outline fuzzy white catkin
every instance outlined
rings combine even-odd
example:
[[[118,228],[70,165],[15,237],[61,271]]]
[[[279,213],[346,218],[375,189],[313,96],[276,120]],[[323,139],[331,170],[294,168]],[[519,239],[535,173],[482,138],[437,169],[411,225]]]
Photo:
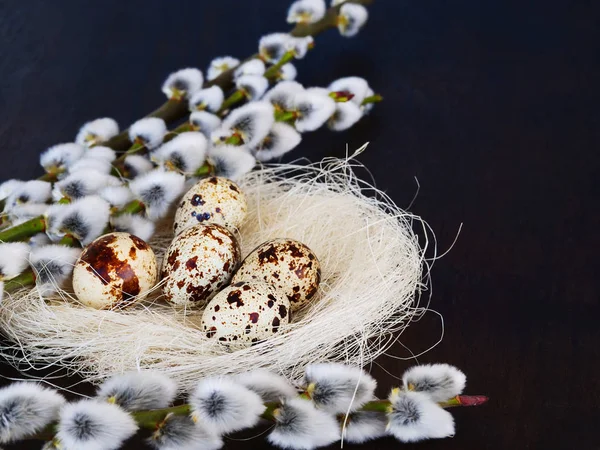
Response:
[[[388,432],[402,442],[416,442],[424,440],[449,437],[454,435],[454,421],[452,415],[443,409],[426,394],[420,392],[402,391],[394,390],[390,396],[391,410],[388,414]]]
[[[280,157],[292,150],[300,144],[302,138],[295,128],[287,124],[280,122],[276,122],[267,136],[254,150],[256,159],[262,162],[266,162]]]
[[[113,162],[117,158],[116,151],[111,148],[105,146],[101,146],[97,145],[87,150],[84,156],[91,159],[109,162]]]
[[[116,450],[127,439],[136,433],[138,426],[132,417],[117,405],[90,400],[85,400],[65,405],[61,410],[58,431],[56,436],[60,442],[62,450]]]
[[[109,175],[98,171],[94,168],[85,168],[69,175],[65,178],[55,184],[55,196],[60,195],[75,200],[87,196],[95,194],[103,188],[112,184],[115,180]],[[92,165],[97,165],[97,162],[93,162]],[[60,200],[59,197],[54,200]]]
[[[163,166],[170,170],[174,170],[186,174],[191,174],[197,170],[205,161],[208,144],[206,137],[201,132],[185,132],[178,135],[173,139],[163,145],[153,152],[151,158],[162,167]]]
[[[328,87],[329,91],[334,92],[342,92],[344,91],[352,93],[353,97],[350,101],[360,106],[368,93],[370,88],[367,81],[363,78],[354,76],[352,77],[346,77],[335,80]]]
[[[295,123],[296,129],[300,132],[309,132],[314,131],[319,128],[335,113],[336,105],[335,101],[327,95],[312,91],[304,91],[297,94],[294,99],[294,108],[299,112],[299,117]]]
[[[262,369],[259,369],[241,374],[234,377],[235,382],[239,383],[259,395],[264,402],[277,402],[283,399],[294,397],[297,395],[297,391],[285,378],[270,371]]]
[[[259,43],[259,53],[261,58],[271,63],[276,63],[283,56],[290,46],[290,40],[292,39],[290,35],[285,33],[271,33],[273,34],[266,35],[260,38]]]
[[[263,76],[259,75],[244,75],[239,77],[236,81],[236,85],[237,89],[245,91],[246,98],[250,101],[255,101],[260,99],[265,93],[269,87],[269,83],[268,79]]]
[[[115,231],[128,233],[136,236],[145,241],[149,241],[155,232],[155,226],[154,222],[140,215],[128,214],[123,214],[121,215],[111,217],[111,223]]]
[[[42,429],[56,418],[59,410],[65,401],[63,397],[55,391],[45,388],[38,384],[29,382],[20,382],[0,389],[0,443],[7,443],[19,440],[36,433]]]
[[[164,217],[167,213],[172,202],[178,198],[183,192],[185,185],[185,176],[171,172],[165,172],[159,169],[157,169],[138,177],[130,183],[130,187],[135,197],[145,205],[147,215],[151,220],[155,220]]]
[[[300,398],[292,398],[287,400],[276,410],[275,415],[276,425],[268,437],[270,443],[281,448],[297,450],[310,450],[329,445],[340,439],[340,428],[336,419],[332,416],[315,408],[311,402]]]
[[[304,37],[293,37],[287,44],[287,51],[293,51],[295,59],[303,59],[307,54],[309,49],[313,46],[314,42],[314,38],[311,36],[306,36]]]
[[[234,110],[223,120],[221,127],[213,132],[211,136],[213,143],[218,143],[226,141],[226,139],[236,133],[240,135],[245,145],[250,148],[254,147],[267,136],[274,122],[274,111],[273,107],[270,103],[263,101],[249,103]]]
[[[164,137],[167,132],[167,127],[165,122],[163,119],[154,117],[148,117],[137,121],[129,128],[129,137],[132,142],[141,141],[150,151],[162,144]]]
[[[259,59],[252,59],[238,66],[234,72],[234,79],[238,80],[237,79],[243,76],[248,75],[254,75],[261,76],[265,73],[266,69],[265,65],[263,61]]]
[[[374,398],[374,393],[377,384],[374,378],[359,368],[342,364],[330,363],[310,364],[306,369],[305,384],[309,389],[312,401],[321,409],[333,414],[340,414],[356,410]]]
[[[204,110],[215,113],[220,109],[224,99],[224,95],[223,91],[220,87],[215,85],[198,91],[191,96],[189,102],[189,110],[192,112],[198,110]]]
[[[228,70],[232,69],[238,66],[240,62],[239,59],[229,56],[222,57],[218,57],[212,60],[207,71],[207,78],[209,81],[215,79],[224,72]]]
[[[60,245],[47,245],[32,249],[29,257],[31,266],[36,276],[36,284],[40,295],[45,296],[55,292],[70,276],[77,259],[81,252],[81,248],[73,248]]]
[[[286,63],[288,64],[283,65],[280,70],[279,73],[279,77],[281,80],[288,81],[292,81],[296,79],[297,75],[297,70],[295,66],[291,63]]]
[[[300,83],[293,81],[283,81],[279,83],[266,93],[263,99],[271,103],[280,109],[285,111],[293,109],[295,95],[300,92],[304,91],[304,87]]]
[[[102,234],[108,222],[110,213],[110,204],[98,196],[87,196],[79,199],[67,205],[53,205],[49,207],[46,213],[47,221],[47,233],[52,240],[58,240],[66,234],[71,234],[85,246]]]
[[[117,375],[109,379],[102,384],[98,390],[97,395],[98,398],[106,401],[110,400],[124,409],[128,411],[134,411],[166,408],[171,404],[175,397],[177,390],[177,385],[172,379],[158,372],[130,372],[121,375]]]
[[[169,98],[178,98],[181,94],[184,98],[188,98],[202,88],[203,80],[203,76],[201,71],[195,68],[185,68],[172,73],[168,76],[163,84],[162,89],[163,93]]]
[[[15,188],[6,199],[5,210],[6,212],[10,212],[11,208],[17,205],[27,203],[45,203],[50,199],[52,190],[52,185],[48,182],[37,180],[31,180],[23,183],[15,187]]]
[[[329,120],[328,123],[329,128],[334,131],[343,131],[348,129],[357,123],[363,117],[363,112],[359,106],[352,102],[344,102],[340,103],[336,103],[336,110]]]
[[[190,114],[189,122],[200,132],[203,133],[206,137],[210,137],[211,133],[221,125],[221,119],[217,116],[213,114],[206,111],[195,111]]]
[[[218,435],[225,434],[244,429],[253,427],[258,423],[260,416],[266,408],[259,395],[243,386],[224,378],[207,378],[199,382],[190,397],[189,402],[192,408],[192,417]]]
[[[36,217],[42,216],[50,205],[43,203],[44,204],[30,203],[15,205],[8,213],[8,217],[10,221],[12,226],[15,226]]]
[[[21,242],[10,242],[6,243],[0,243],[0,280],[9,280],[15,277],[25,270],[28,265],[28,257],[30,249],[27,243]]]
[[[109,161],[101,160],[85,156],[74,163],[69,167],[69,174],[77,174],[82,171],[91,171],[105,175],[109,175],[112,169],[112,165]]]
[[[338,28],[341,35],[345,37],[352,37],[357,35],[368,19],[368,10],[363,5],[350,3],[345,3],[340,9],[339,13]]]
[[[406,371],[402,377],[404,388],[427,394],[435,401],[441,402],[452,398],[462,393],[466,384],[466,375],[461,371],[455,367],[447,364],[435,364],[431,365],[422,365],[413,367]]]
[[[20,180],[10,179],[0,184],[0,199],[4,200],[18,188],[22,186],[25,182]]]
[[[50,147],[41,154],[40,161],[41,166],[47,171],[52,171],[57,170],[62,171],[68,168],[72,164],[82,157],[86,147],[76,143],[65,143],[63,144],[58,144]]]
[[[374,102],[372,102],[365,104],[361,104],[360,106],[363,111],[363,114],[366,115],[370,113],[374,106]],[[375,93],[373,89],[369,87],[369,89],[367,90],[365,98],[367,98],[375,95]]]
[[[154,167],[153,163],[149,159],[144,156],[140,155],[128,155],[124,161],[124,166],[126,170],[129,174],[131,178],[136,178],[137,176],[145,174],[151,171]]]
[[[86,123],[81,127],[75,139],[76,143],[87,147],[107,141],[119,133],[119,127],[116,121],[111,118],[99,118]]]
[[[325,0],[298,0],[293,2],[288,10],[287,23],[313,23],[318,21],[324,17],[326,10],[326,5]]]
[[[195,424],[191,418],[187,416],[172,416],[167,417],[153,434],[148,443],[157,450],[218,450],[223,446],[223,442],[221,438],[199,424]]]
[[[28,242],[29,246],[33,248],[37,248],[45,245],[49,245],[51,242],[49,238],[46,233],[38,233],[33,236],[29,238]]]
[[[359,444],[380,438],[386,435],[387,418],[386,415],[380,412],[366,411],[358,411],[350,415],[343,430],[343,441],[354,444]]]
[[[236,181],[240,179],[250,172],[256,166],[256,158],[244,146],[222,145],[212,147],[209,151],[209,159],[214,167],[215,175]]]
[[[99,191],[98,195],[103,199],[108,202],[111,206],[119,208],[123,207],[133,199],[133,195],[131,191],[127,186],[122,185],[120,186],[109,186],[105,187]]]

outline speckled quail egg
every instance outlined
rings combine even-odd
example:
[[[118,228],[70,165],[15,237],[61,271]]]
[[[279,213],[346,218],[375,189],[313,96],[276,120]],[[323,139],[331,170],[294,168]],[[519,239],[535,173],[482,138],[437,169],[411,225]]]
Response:
[[[252,281],[235,283],[221,291],[208,303],[202,317],[201,327],[208,338],[215,339],[232,348],[243,348],[268,338],[279,332],[281,326],[290,323],[290,302],[284,295],[265,283]]]
[[[304,307],[317,292],[320,281],[320,264],[315,254],[305,245],[295,240],[289,239],[277,239],[263,243],[247,256],[234,276],[232,282],[259,280],[269,284],[286,295],[290,302],[292,311],[296,311]]]
[[[183,197],[176,212],[174,222],[174,233],[178,234],[188,227],[201,223],[213,223],[221,225],[232,231],[237,230],[241,225],[246,215],[247,207],[246,197],[237,184],[227,178],[217,177],[212,177],[202,180],[195,184]]]
[[[168,301],[180,306],[202,306],[223,287],[228,284],[232,275],[240,261],[241,255],[237,241],[230,231],[220,225],[212,224],[199,224],[185,230],[172,241],[165,255],[162,270],[162,276],[165,281],[163,291],[165,296]]]
[[[100,237],[88,245],[83,251],[74,267],[73,276],[73,286],[76,296],[83,304],[99,309],[120,308],[128,306],[146,297],[149,290],[155,285],[157,278],[157,266],[155,254],[151,248],[146,242],[131,234],[122,232],[115,232]]]

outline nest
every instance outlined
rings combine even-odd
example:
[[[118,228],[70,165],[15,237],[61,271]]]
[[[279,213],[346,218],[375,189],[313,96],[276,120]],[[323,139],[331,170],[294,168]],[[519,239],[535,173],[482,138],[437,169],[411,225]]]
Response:
[[[419,218],[398,208],[385,194],[357,178],[354,170],[359,165],[353,160],[327,159],[320,163],[306,166],[290,164],[269,166],[250,173],[239,183],[248,198],[248,216],[239,236],[243,256],[266,240],[285,237],[296,239],[308,245],[318,256],[322,267],[322,280],[316,298],[278,334],[249,348],[231,352],[201,332],[199,325],[202,311],[177,309],[161,301],[160,286],[143,302],[132,308],[120,311],[95,310],[81,306],[68,289],[48,298],[42,298],[36,289],[23,289],[5,298],[0,313],[0,326],[6,338],[12,343],[0,352],[22,370],[32,367],[63,367],[91,382],[98,382],[112,374],[137,369],[154,369],[170,375],[186,390],[201,377],[241,372],[261,367],[276,371],[297,382],[307,364],[324,361],[338,361],[364,366],[388,349],[398,335],[423,309],[419,307],[420,294],[426,286],[423,280],[426,267],[424,252],[413,229],[416,221],[423,226]],[[151,244],[160,259],[172,238],[171,223],[161,225]]]

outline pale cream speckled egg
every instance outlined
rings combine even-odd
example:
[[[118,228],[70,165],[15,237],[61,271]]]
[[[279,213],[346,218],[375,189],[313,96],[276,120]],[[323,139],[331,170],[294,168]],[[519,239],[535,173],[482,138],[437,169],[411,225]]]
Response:
[[[220,225],[212,224],[199,224],[185,230],[172,241],[165,255],[162,270],[162,276],[165,281],[163,292],[168,301],[180,306],[202,306],[223,287],[227,285],[241,258],[240,250],[237,241],[230,231]]]
[[[121,308],[126,307],[146,297],[149,290],[155,285],[157,278],[157,266],[155,254],[148,244],[136,236],[122,232],[115,232],[100,237],[88,245],[83,251],[74,268],[73,275],[73,288],[78,299],[84,304],[98,309]]]
[[[246,197],[237,184],[227,178],[217,177],[211,177],[202,180],[195,184],[183,197],[176,212],[174,222],[174,234],[178,234],[188,227],[201,223],[213,223],[224,226],[233,232],[240,228],[246,215],[247,209]]]
[[[202,328],[208,338],[215,339],[232,348],[243,348],[268,338],[279,332],[280,327],[290,322],[290,302],[284,295],[265,283],[252,281],[235,283],[221,291],[208,303],[202,317]]]
[[[266,282],[286,295],[290,302],[292,311],[296,311],[304,307],[317,292],[320,282],[321,275],[320,264],[315,254],[305,245],[293,239],[276,239],[264,243],[249,254],[244,260],[233,278],[231,283],[256,280]]]

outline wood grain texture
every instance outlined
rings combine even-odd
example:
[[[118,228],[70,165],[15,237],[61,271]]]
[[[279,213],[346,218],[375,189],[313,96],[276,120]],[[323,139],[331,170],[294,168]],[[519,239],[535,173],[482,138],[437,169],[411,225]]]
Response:
[[[294,155],[317,160],[326,155],[341,156],[369,140],[372,146],[360,159],[370,168],[378,187],[386,190],[399,205],[408,206],[416,191],[415,176],[421,187],[411,211],[423,216],[437,234],[440,253],[451,246],[460,224],[465,224],[454,248],[434,266],[432,308],[444,315],[444,341],[417,361],[454,363],[469,375],[468,392],[492,397],[487,407],[456,411],[456,438],[402,447],[429,449],[599,449],[600,438],[595,427],[600,416],[600,364],[599,289],[596,255],[599,248],[600,117],[598,79],[600,67],[600,30],[595,2],[440,1],[377,0],[367,29],[356,39],[342,39],[333,31],[322,37],[306,60],[297,63],[302,83],[322,86],[343,75],[363,75],[386,100],[350,132],[335,134],[325,130],[308,135]],[[113,116],[125,127],[163,102],[160,85],[169,71],[190,65],[205,68],[212,57],[225,54],[241,57],[255,52],[259,35],[283,29],[287,3],[280,0],[199,2],[119,1],[4,1],[0,2],[0,178],[39,176],[37,156],[46,146],[72,140],[81,122],[105,115]],[[403,358],[420,353],[439,340],[440,317],[432,313],[412,326],[390,353]],[[383,396],[412,361],[383,356],[372,368]],[[226,449],[267,448],[262,437],[250,441],[226,440]],[[367,445],[346,448],[395,449],[400,445],[389,438]],[[37,443],[10,446],[6,449],[39,449]],[[18,374],[5,365],[1,373],[8,378]],[[77,377],[59,379],[62,385],[76,384]],[[75,391],[91,393],[90,386],[76,385]],[[139,438],[126,448],[139,448]]]

